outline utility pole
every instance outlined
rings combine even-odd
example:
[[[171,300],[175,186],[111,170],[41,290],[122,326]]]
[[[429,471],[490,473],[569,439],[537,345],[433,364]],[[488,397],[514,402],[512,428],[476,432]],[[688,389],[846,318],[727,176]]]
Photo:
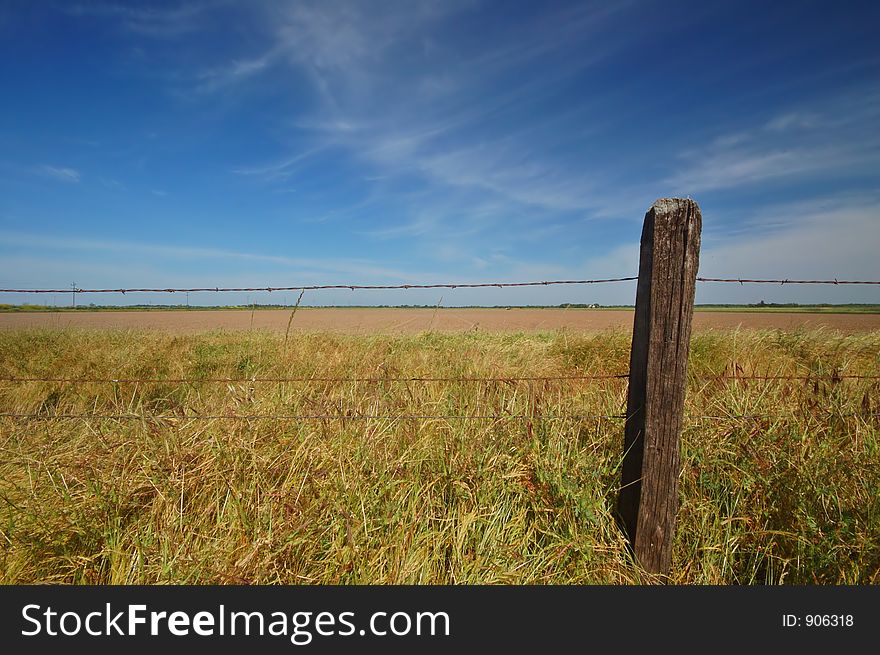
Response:
[[[71,283],[72,291],[72,308],[76,310],[76,282]]]

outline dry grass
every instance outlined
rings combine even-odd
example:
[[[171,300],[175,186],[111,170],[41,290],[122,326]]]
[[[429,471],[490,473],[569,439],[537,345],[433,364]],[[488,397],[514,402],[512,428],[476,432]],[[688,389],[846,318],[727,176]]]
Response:
[[[0,581],[7,583],[638,583],[646,580],[630,561],[613,517],[622,445],[622,421],[586,419],[537,420],[574,414],[618,414],[625,406],[625,380],[593,382],[225,384],[116,384],[0,383],[0,412],[191,414],[530,414],[533,421],[371,420],[30,420],[0,419]],[[880,333],[703,332],[693,337],[687,410],[692,417],[770,414],[772,418],[687,419],[683,437],[682,504],[671,579],[677,583],[873,583],[880,581],[880,456],[878,445],[880,390],[876,381],[808,382],[708,381],[709,373],[780,374],[879,373]],[[268,332],[181,335],[126,331],[34,330],[0,332],[0,375],[140,377],[338,376],[342,377],[493,376],[507,377],[622,372],[628,365],[629,336],[622,331],[597,334],[435,334],[375,337],[293,333],[290,337]]]

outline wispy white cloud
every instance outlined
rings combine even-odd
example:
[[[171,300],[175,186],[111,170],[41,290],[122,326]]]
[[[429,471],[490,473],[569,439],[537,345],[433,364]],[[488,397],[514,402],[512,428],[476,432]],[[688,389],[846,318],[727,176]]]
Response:
[[[801,181],[807,177],[839,175],[880,166],[880,151],[873,137],[861,143],[846,142],[838,144],[783,148],[766,147],[760,144],[749,147],[723,148],[687,155],[690,164],[665,181],[665,185],[681,194],[693,194],[701,192],[762,184],[788,179]]]
[[[245,176],[253,176],[269,182],[287,180],[311,158],[326,150],[330,144],[326,144],[310,148],[275,162],[253,167],[246,167],[234,169],[234,173]]]
[[[271,27],[265,51],[250,60],[256,64],[210,72],[217,89],[231,90],[252,71],[259,72],[267,63],[282,61],[308,78],[319,101],[316,111],[296,117],[292,126],[324,149],[335,148],[372,167],[372,177],[419,174],[430,184],[489,192],[515,205],[525,204],[541,209],[582,210],[603,205],[590,197],[592,175],[551,154],[552,146],[539,131],[562,114],[572,120],[578,108],[565,107],[552,116],[492,137],[489,129],[475,146],[470,132],[492,122],[493,116],[508,111],[520,111],[638,35],[633,29],[623,38],[603,38],[603,27],[628,8],[627,2],[614,6],[586,4],[549,11],[533,24],[515,26],[491,48],[479,48],[472,53],[452,51],[449,45],[430,36],[434,27],[448,21],[464,19],[479,3],[422,1],[407,3],[306,2],[272,7],[267,13]],[[266,164],[239,168],[236,172],[281,182],[303,166],[311,151]],[[556,57],[550,73],[540,76],[518,76],[518,70],[549,57]],[[588,37],[595,43],[593,56],[564,57],[566,52],[581,47]],[[400,67],[401,59],[413,61],[413,66]],[[414,224],[403,232],[420,229]]]
[[[368,230],[365,234],[372,237],[380,239],[386,239],[402,237],[418,237],[429,233],[433,233],[437,226],[437,222],[432,217],[424,216],[419,216],[402,223],[387,227]]]
[[[780,177],[792,176],[802,173],[821,170],[832,163],[825,160],[828,156],[820,157],[823,153],[811,152],[800,149],[767,151],[762,149],[756,150],[744,148],[719,148],[719,149],[690,157],[692,164],[667,180],[667,184],[672,188],[692,194],[706,191],[736,187]]]
[[[780,115],[772,119],[766,125],[766,129],[774,131],[784,131],[794,129],[811,129],[822,125],[822,118],[815,113],[794,111]]]
[[[48,165],[41,165],[36,171],[38,174],[64,182],[72,183],[76,183],[80,182],[81,178],[80,172],[72,168]]]
[[[249,262],[277,267],[281,270],[304,269],[298,272],[308,273],[308,269],[329,273],[395,280],[414,281],[431,277],[428,273],[391,268],[367,259],[300,258],[222,249],[110,240],[88,239],[77,237],[55,237],[11,231],[0,231],[0,238],[6,247],[27,248],[65,252],[88,251],[116,256],[123,253],[131,253],[159,258],[183,260],[189,261],[195,259],[205,260]],[[223,270],[217,268],[217,275]]]
[[[211,2],[182,2],[175,4],[160,6],[127,5],[114,3],[76,4],[68,7],[67,11],[74,15],[116,19],[131,32],[148,37],[162,39],[173,39],[182,37],[205,27],[205,20],[212,10],[229,2],[222,0],[215,0]]]
[[[115,179],[101,176],[97,178],[100,184],[109,189],[123,190],[125,187],[122,183]]]
[[[559,168],[547,162],[536,153],[528,151],[521,147],[506,148],[496,142],[489,147],[466,148],[418,158],[418,168],[440,182],[448,185],[481,188],[520,203],[551,209],[566,210],[588,209],[596,203],[591,198],[591,183],[586,173],[570,173],[560,174]]]
[[[198,73],[199,82],[196,87],[198,91],[206,93],[215,92],[225,87],[235,85],[251,78],[269,69],[279,58],[282,53],[281,49],[277,48],[258,56],[247,59],[236,59],[223,66],[210,69]]]
[[[705,146],[689,148],[680,154],[683,166],[664,183],[681,193],[693,193],[805,179],[821,176],[827,177],[880,168],[880,137],[876,131],[869,129],[880,117],[880,88],[865,85],[824,97],[814,99],[811,106],[781,112],[767,120],[717,136]]]

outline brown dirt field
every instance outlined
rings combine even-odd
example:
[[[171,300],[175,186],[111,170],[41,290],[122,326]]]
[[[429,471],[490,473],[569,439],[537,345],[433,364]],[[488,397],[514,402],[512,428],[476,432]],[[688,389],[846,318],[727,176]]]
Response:
[[[567,329],[578,331],[597,331],[615,328],[632,329],[633,311],[620,310],[506,309],[469,309],[300,308],[293,319],[292,331],[332,331],[357,334],[374,333],[411,333],[429,330],[456,332],[472,330],[491,331],[533,331]],[[152,311],[25,313],[0,313],[0,329],[16,329],[36,327],[118,329],[154,329],[181,332],[195,332],[215,329],[246,330],[251,328],[251,311],[195,311]],[[880,330],[880,314],[845,314],[697,312],[694,319],[694,330],[744,328],[761,329],[825,328],[847,332]],[[289,310],[260,310],[253,313],[253,329],[285,331],[290,314]]]

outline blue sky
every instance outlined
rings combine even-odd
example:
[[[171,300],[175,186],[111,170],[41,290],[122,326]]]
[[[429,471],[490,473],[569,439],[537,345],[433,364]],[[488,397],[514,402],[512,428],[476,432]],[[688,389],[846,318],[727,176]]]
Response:
[[[20,1],[0,5],[0,287],[240,286],[511,281],[629,276],[637,274],[638,242],[644,212],[657,197],[690,195],[700,203],[704,219],[701,276],[880,279],[880,44],[880,4],[871,2],[500,2],[461,0],[126,3]],[[309,292],[304,304],[554,304],[564,302],[632,303],[635,286],[627,284],[508,290]],[[696,302],[880,302],[877,287],[776,287],[702,284]],[[192,297],[192,303],[294,301],[294,294]],[[82,296],[78,302],[183,302],[179,296]],[[50,300],[0,294],[0,302]]]

